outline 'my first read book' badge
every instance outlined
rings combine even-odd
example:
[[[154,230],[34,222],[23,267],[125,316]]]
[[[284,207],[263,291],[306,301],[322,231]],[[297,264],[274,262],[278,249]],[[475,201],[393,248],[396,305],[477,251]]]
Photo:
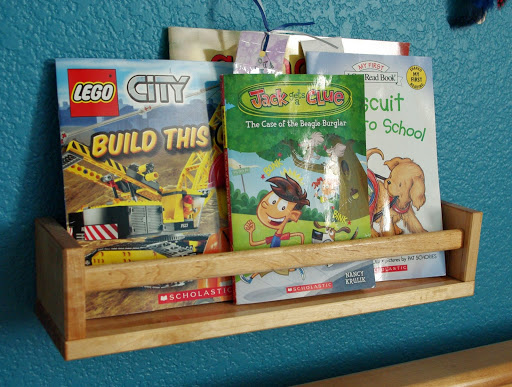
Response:
[[[233,250],[242,250],[327,242],[370,237],[367,178],[363,164],[366,150],[364,122],[364,82],[362,76],[260,75],[224,75],[227,163],[229,179],[229,199]],[[285,299],[373,287],[375,283],[372,261],[294,268],[263,273],[246,273],[235,277],[235,299],[238,304]]]

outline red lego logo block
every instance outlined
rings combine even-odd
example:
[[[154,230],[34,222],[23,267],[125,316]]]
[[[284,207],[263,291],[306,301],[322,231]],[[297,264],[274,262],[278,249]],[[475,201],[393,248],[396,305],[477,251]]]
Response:
[[[119,111],[117,87],[116,72],[114,69],[68,69],[68,82],[70,101],[70,109],[71,117],[111,117],[119,115]]]

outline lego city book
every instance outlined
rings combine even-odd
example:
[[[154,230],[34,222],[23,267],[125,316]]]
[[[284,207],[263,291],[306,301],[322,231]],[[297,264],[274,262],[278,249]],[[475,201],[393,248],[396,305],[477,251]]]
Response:
[[[442,216],[438,174],[432,62],[428,57],[347,54],[307,52],[307,69],[316,74],[363,74],[365,79],[365,100],[369,189],[371,193],[370,203],[370,214],[372,218],[372,236],[386,236],[442,230]],[[386,280],[444,276],[446,273],[444,251],[430,253],[384,258],[375,261],[376,281]]]
[[[217,109],[220,99],[220,75],[232,72],[232,64],[222,63],[155,60],[56,59],[65,202],[68,232],[78,240],[85,252],[86,265],[112,264],[151,259],[161,259],[229,250],[226,230],[227,220],[219,211],[216,188],[219,174],[224,175],[222,145],[217,143],[222,121],[221,111]],[[91,293],[87,295],[87,318],[147,311],[231,299],[230,278],[214,278],[140,288]]]
[[[346,240],[370,237],[367,179],[363,164],[366,149],[364,123],[364,82],[362,76],[319,76],[305,75],[233,74],[223,76],[223,85],[225,108],[225,161],[228,179],[228,205],[234,251]],[[234,277],[235,303],[241,304],[294,298],[374,287],[374,267],[370,260],[352,263],[296,268],[264,273],[245,273]]]

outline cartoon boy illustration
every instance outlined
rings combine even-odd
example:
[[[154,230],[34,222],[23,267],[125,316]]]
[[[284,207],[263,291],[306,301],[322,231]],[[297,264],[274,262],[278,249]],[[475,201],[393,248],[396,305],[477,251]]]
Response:
[[[287,223],[291,221],[297,222],[302,214],[302,206],[311,204],[307,198],[307,192],[302,190],[299,184],[293,179],[286,174],[285,178],[281,177],[273,177],[267,180],[273,185],[270,192],[262,198],[257,208],[256,213],[258,220],[266,227],[275,230],[275,234],[260,241],[253,241],[253,233],[256,227],[255,223],[251,220],[247,221],[243,228],[249,233],[249,242],[251,246],[257,246],[270,243],[270,247],[279,247],[282,240],[288,240],[292,237],[300,237],[302,245],[304,242],[304,234],[299,232],[287,233],[283,233]]]
[[[293,179],[286,174],[285,178],[281,177],[273,177],[266,180],[271,183],[271,191],[263,197],[257,207],[256,214],[258,219],[262,225],[275,231],[274,235],[268,237],[259,241],[254,241],[253,236],[256,226],[252,220],[248,220],[243,227],[249,234],[249,242],[251,246],[259,246],[267,243],[271,248],[280,246],[282,240],[288,240],[293,237],[300,237],[300,244],[304,244],[304,234],[300,232],[284,233],[284,230],[288,222],[297,222],[302,214],[302,206],[311,204],[307,197],[307,192],[302,190],[301,186]],[[262,276],[268,273],[253,273],[250,278],[240,276],[244,282],[250,283],[254,277],[258,274]],[[275,271],[279,274],[285,275],[296,269],[287,270],[283,273]],[[304,276],[304,271],[300,268],[301,275]]]

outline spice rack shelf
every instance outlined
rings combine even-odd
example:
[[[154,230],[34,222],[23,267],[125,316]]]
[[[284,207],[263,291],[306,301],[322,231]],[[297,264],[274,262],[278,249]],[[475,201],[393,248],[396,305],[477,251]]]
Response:
[[[443,201],[443,231],[312,245],[303,245],[280,248],[278,256],[273,249],[224,253],[112,265],[84,266],[84,254],[78,243],[52,218],[35,219],[37,289],[36,314],[65,359],[71,360],[244,333],[379,311],[469,296],[473,295],[482,217],[483,213]],[[130,315],[86,320],[85,298],[87,292],[125,288],[254,272],[346,262],[436,251],[445,250],[447,273],[445,277],[379,282],[375,288],[299,299],[237,306],[230,303],[216,303]]]

